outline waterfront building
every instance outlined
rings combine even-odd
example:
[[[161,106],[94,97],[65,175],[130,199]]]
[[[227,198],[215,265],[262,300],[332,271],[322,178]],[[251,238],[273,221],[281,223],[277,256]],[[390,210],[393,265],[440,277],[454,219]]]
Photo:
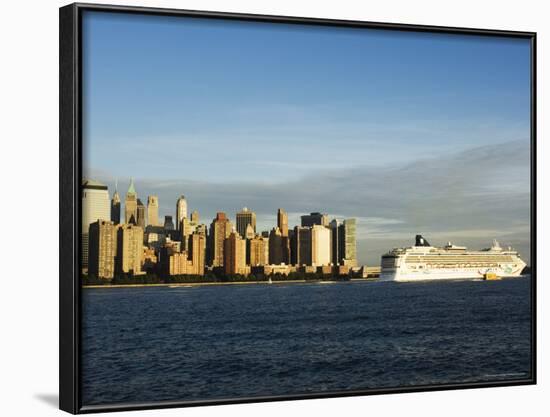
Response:
[[[282,237],[280,229],[276,227],[271,230],[269,237],[269,264],[277,265],[282,264],[284,260],[283,256],[283,252]]]
[[[137,209],[137,194],[135,190],[133,179],[132,178],[126,195],[125,202],[125,224],[132,224],[137,225],[137,220],[138,216]]]
[[[88,179],[82,181],[82,218],[81,241],[81,259],[83,270],[88,268],[89,229],[91,224],[99,220],[110,221],[110,206],[109,195],[107,186],[99,182]]]
[[[310,227],[315,225],[328,226],[328,215],[317,212],[313,212],[308,215],[302,215],[301,218],[301,226],[304,227]]]
[[[288,236],[288,215],[284,209],[280,208],[279,208],[277,212],[277,225],[279,229],[281,232],[281,236],[286,237]]]
[[[250,268],[247,267],[246,262],[246,241],[240,237],[239,233],[233,230],[224,241],[224,272],[229,275],[241,274],[246,275],[250,273]]]
[[[137,204],[137,219],[136,224],[144,230],[145,228],[145,206],[139,198],[138,197]]]
[[[164,225],[164,229],[167,230],[174,230],[174,223],[172,217],[173,216],[167,215],[165,216]]]
[[[224,241],[230,234],[232,230],[232,226],[230,221],[224,212],[218,212],[215,219],[214,218],[211,224],[208,242],[209,264],[214,267],[221,267],[224,263]]]
[[[189,237],[194,233],[198,232],[206,237],[206,226],[203,225],[203,229],[202,227],[201,230],[198,230],[200,225],[193,221],[193,216],[190,218],[184,217],[180,224],[181,243],[182,243],[183,250],[188,250],[189,244]]]
[[[115,182],[115,191],[111,200],[111,215],[110,220],[115,224],[120,224],[121,216],[121,201],[120,196],[118,192],[117,182]]]
[[[206,259],[206,236],[202,234],[195,233],[190,236],[189,241],[189,258],[191,262],[193,268],[194,274],[203,276],[204,274]]]
[[[247,245],[247,255],[246,264],[253,266],[259,266],[268,264],[268,252],[265,247],[268,247],[268,239],[260,236],[256,236],[246,241]]]
[[[178,199],[176,205],[176,230],[180,230],[180,225],[182,220],[187,217],[187,202],[184,195],[181,195]]]
[[[353,267],[357,266],[356,234],[356,218],[351,218],[349,219],[345,219],[338,228],[339,230],[338,236],[339,264]]]
[[[312,256],[311,258],[312,251],[311,232],[311,228],[307,227],[295,226],[292,238],[293,247],[292,248],[292,260],[293,264],[298,265],[311,265],[312,261]]]
[[[331,234],[329,228],[319,225],[315,225],[311,227],[311,265],[316,266],[331,265],[331,240],[330,242]]]
[[[340,236],[339,238],[340,232],[340,228],[341,222],[336,219],[334,219],[329,223],[329,227],[331,232],[331,261],[333,265],[340,265]]]
[[[172,245],[165,245],[160,252],[160,272],[167,275],[204,275],[205,263],[205,259],[206,237],[202,235],[193,234],[190,239],[189,251],[178,251],[179,247]]]
[[[141,265],[141,258],[143,254],[143,230],[141,227],[131,224],[125,224],[118,227],[117,238],[117,246],[116,269],[117,273],[126,273],[134,275],[138,275],[142,274]]]
[[[113,279],[115,272],[115,261],[117,250],[117,227],[113,222],[104,220],[98,220],[90,225],[89,230],[89,251],[88,272],[90,276],[101,279]]]
[[[154,226],[159,226],[159,204],[157,196],[151,195],[153,196],[148,196],[147,203],[147,225]]]
[[[256,231],[256,214],[248,209],[246,206],[241,211],[237,212],[236,217],[236,228],[241,237],[244,238],[246,237],[247,226],[250,225],[253,230],[254,235]]]

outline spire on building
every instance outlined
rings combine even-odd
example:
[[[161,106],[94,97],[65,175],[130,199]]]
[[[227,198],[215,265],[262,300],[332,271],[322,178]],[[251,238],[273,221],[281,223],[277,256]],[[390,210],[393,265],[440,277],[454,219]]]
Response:
[[[134,182],[133,177],[130,182],[130,186],[129,186],[127,194],[136,194],[135,188],[134,186]]]

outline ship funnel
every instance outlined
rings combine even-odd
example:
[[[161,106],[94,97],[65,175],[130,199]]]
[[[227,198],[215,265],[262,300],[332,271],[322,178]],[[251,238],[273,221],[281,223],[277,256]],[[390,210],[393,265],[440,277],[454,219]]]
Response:
[[[416,235],[416,239],[415,246],[431,246],[427,240],[421,235]]]

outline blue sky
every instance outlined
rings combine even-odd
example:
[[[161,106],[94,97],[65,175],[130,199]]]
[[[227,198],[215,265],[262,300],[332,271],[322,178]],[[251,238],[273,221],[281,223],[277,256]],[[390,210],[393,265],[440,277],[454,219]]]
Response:
[[[238,206],[248,206],[258,211],[259,219],[268,228],[278,207],[287,207],[296,214],[313,210],[363,218],[360,249],[392,247],[395,226],[407,232],[426,226],[407,219],[408,206],[388,217],[379,205],[386,198],[361,187],[383,186],[390,172],[412,166],[423,167],[449,158],[463,160],[474,149],[494,149],[480,153],[493,160],[495,154],[511,157],[501,149],[528,149],[530,129],[529,41],[518,39],[354,29],[88,12],[84,18],[84,173],[112,185],[116,177],[123,185],[134,176],[138,190],[159,194],[162,214],[171,214],[178,194],[186,194],[190,206],[198,208],[207,224],[218,209],[233,215]],[[333,181],[345,188],[350,176],[367,174],[379,183],[353,181],[356,195],[365,195],[362,204],[335,204],[339,195],[326,196],[324,187],[300,206],[297,197],[279,192],[299,182]],[[523,197],[529,192],[527,152],[504,173],[515,192]],[[486,195],[504,195],[499,170],[510,161],[474,161],[488,167],[477,174],[488,181]],[[486,232],[488,241],[510,222],[528,224],[528,200],[512,214],[501,198],[503,221]],[[527,252],[525,230],[504,237]],[[456,220],[426,232],[452,234],[454,225],[471,230]],[[484,224],[493,223],[488,212],[472,225],[474,230],[485,230]],[[445,176],[445,167],[437,167],[444,172],[427,172],[427,176]],[[434,209],[449,212],[443,200]],[[374,251],[363,259],[372,263],[376,255]],[[221,198],[226,189],[234,190],[232,195]],[[211,190],[215,195],[205,196],[203,190]],[[376,202],[367,197],[372,194],[379,196]],[[388,199],[396,190],[386,189]],[[376,243],[371,236],[381,231]]]

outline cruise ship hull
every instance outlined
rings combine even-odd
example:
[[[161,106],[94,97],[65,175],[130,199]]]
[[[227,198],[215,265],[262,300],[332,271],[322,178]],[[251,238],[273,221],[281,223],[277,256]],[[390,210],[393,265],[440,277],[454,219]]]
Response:
[[[449,270],[436,269],[421,271],[404,271],[400,269],[392,269],[382,270],[380,276],[380,281],[392,281],[405,282],[431,280],[451,280],[474,279],[483,279],[487,273],[493,273],[500,277],[519,277],[523,268],[519,268],[511,271],[498,268],[491,268],[486,270],[472,269],[461,269],[449,271]]]

